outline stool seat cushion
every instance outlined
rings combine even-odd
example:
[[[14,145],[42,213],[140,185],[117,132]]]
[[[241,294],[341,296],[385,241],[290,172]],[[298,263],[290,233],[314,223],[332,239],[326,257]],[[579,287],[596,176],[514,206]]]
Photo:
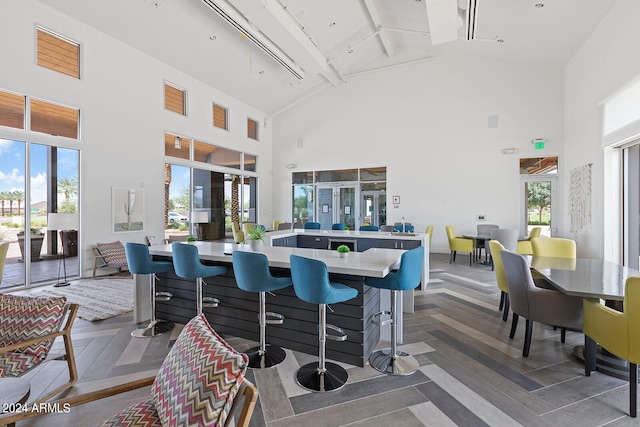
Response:
[[[152,261],[149,251],[148,246],[140,243],[126,242],[125,247],[126,259],[130,272],[134,274],[152,274],[173,271],[173,266],[172,262],[162,261]]]
[[[318,260],[292,255],[290,256],[291,270],[295,293],[302,300],[314,304],[332,304],[346,301],[357,296],[357,290],[339,283],[329,281],[328,271],[325,263]]]
[[[424,255],[424,247],[421,246],[403,253],[399,269],[390,273],[383,278],[367,278],[365,282],[368,286],[383,289],[402,291],[416,288],[420,284]]]
[[[267,256],[261,253],[238,251],[232,252],[232,258],[234,273],[238,287],[244,291],[253,292],[270,292],[282,289],[292,285],[292,279],[289,277],[273,277],[270,273]]]
[[[183,278],[191,279],[211,277],[223,274],[227,271],[226,267],[220,266],[211,266],[205,265],[200,261],[197,246],[190,244],[178,242],[173,242],[172,247],[173,263],[176,275]]]

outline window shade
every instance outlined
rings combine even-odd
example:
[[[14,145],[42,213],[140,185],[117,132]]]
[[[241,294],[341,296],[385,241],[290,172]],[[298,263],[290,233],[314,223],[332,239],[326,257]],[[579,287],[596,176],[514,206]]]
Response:
[[[25,97],[21,95],[18,95],[6,92],[0,91],[0,126],[4,126],[21,129],[24,129],[25,105]]]
[[[72,108],[50,103],[40,100],[32,99],[30,103],[31,111],[31,131],[77,139],[78,135],[79,110]]]
[[[37,31],[37,61],[38,65],[76,78],[80,78],[79,54],[80,49],[78,44],[69,41],[61,37],[39,28]]]

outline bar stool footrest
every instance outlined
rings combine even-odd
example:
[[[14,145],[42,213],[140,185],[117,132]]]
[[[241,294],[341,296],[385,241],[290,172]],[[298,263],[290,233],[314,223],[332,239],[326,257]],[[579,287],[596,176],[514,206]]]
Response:
[[[397,352],[394,356],[390,350],[378,350],[371,354],[369,361],[370,365],[375,369],[386,374],[393,375],[403,376],[412,374],[419,368],[419,364],[413,356],[403,352]]]
[[[218,298],[212,297],[203,297],[202,300],[202,307],[206,307],[213,308],[218,307],[219,303],[220,302]]]
[[[156,301],[169,301],[173,296],[171,293],[167,292],[157,292],[156,291],[155,296]]]
[[[264,369],[274,367],[283,362],[286,357],[286,353],[281,347],[270,345],[266,345],[264,353],[261,353],[259,346],[250,349],[245,352],[249,359],[248,367],[254,369]]]
[[[335,363],[325,362],[325,371],[320,373],[318,361],[300,367],[296,374],[296,381],[301,387],[314,392],[324,392],[335,391],[343,387],[346,383],[348,378],[348,374],[345,369]]]
[[[383,311],[381,311],[376,313],[372,315],[371,320],[371,322],[377,325],[381,326],[386,325],[392,323],[392,318],[381,320],[381,317],[386,315],[391,316],[391,312],[387,310]]]
[[[265,323],[271,325],[278,325],[283,324],[284,320],[284,315],[278,313],[272,312],[266,312],[265,315],[266,316]]]
[[[327,340],[338,341],[346,341],[348,336],[346,332],[342,329],[334,325],[328,324],[326,324],[326,329],[334,331],[338,333],[338,335],[336,335],[326,334],[326,338]]]

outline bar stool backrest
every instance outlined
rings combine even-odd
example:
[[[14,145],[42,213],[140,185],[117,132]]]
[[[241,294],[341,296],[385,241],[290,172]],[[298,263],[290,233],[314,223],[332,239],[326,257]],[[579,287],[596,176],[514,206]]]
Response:
[[[168,263],[160,263],[152,261],[149,251],[148,246],[140,243],[129,242],[125,242],[125,251],[129,270],[133,274],[151,274],[169,271],[173,269],[172,265]]]
[[[172,245],[172,252],[175,272],[180,277],[193,279],[207,276],[202,273],[203,266],[199,259],[198,249],[196,246],[179,242],[174,242]]]
[[[290,255],[291,273],[294,289],[297,297],[306,302],[314,304],[326,304],[331,291],[327,267],[324,262],[318,260]]]

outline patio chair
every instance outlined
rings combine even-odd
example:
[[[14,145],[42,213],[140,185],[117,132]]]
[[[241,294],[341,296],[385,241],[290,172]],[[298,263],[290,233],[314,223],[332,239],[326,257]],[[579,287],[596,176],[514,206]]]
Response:
[[[110,267],[117,268],[118,270],[117,274],[124,272],[123,268],[128,268],[125,249],[123,245],[120,241],[115,241],[108,243],[98,243],[92,249],[94,256],[93,274],[92,277],[96,280],[96,270],[100,267]]]

